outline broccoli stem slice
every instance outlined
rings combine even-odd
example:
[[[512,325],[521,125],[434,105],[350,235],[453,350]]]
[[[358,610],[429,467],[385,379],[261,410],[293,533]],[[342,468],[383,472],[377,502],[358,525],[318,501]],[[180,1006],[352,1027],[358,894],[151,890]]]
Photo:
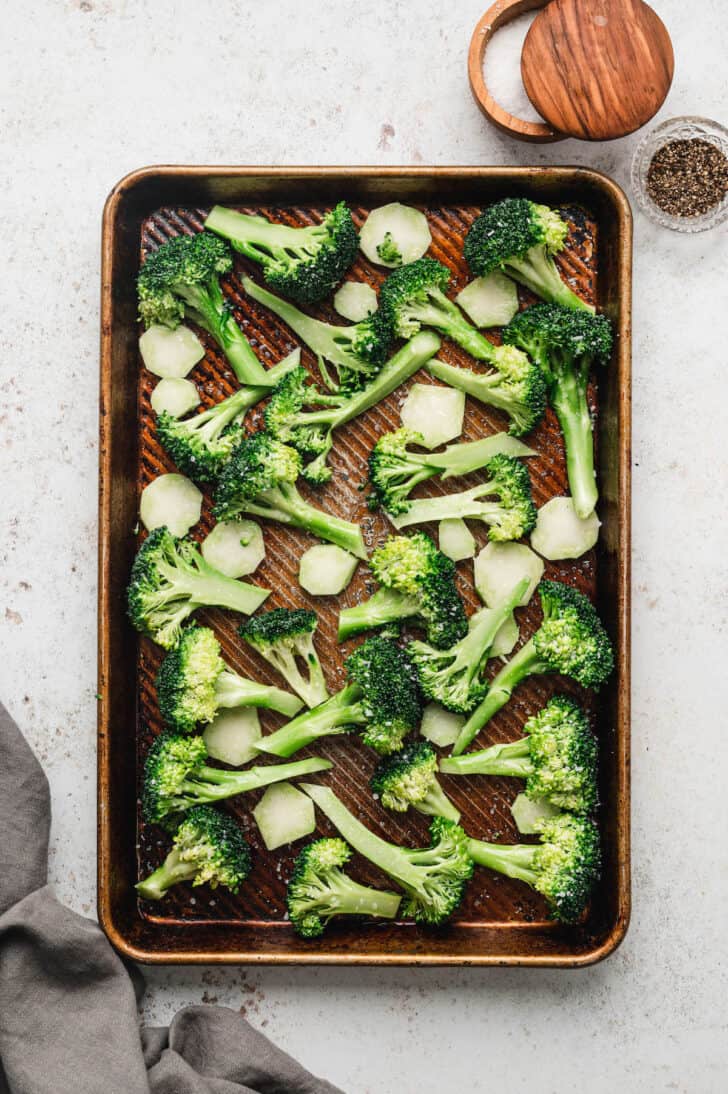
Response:
[[[452,775],[468,775],[477,774],[510,776],[526,778],[533,772],[533,763],[530,757],[530,741],[525,737],[513,742],[494,745],[486,749],[460,756],[443,759],[440,764],[440,772]]]
[[[587,400],[586,377],[572,374],[559,376],[552,399],[552,404],[560,425],[564,439],[569,486],[577,515],[583,519],[591,514],[598,500],[598,490],[595,477],[593,428]]]
[[[231,708],[254,706],[275,711],[292,718],[301,708],[302,702],[299,697],[275,686],[262,684],[243,677],[229,670],[223,670],[215,684],[215,696],[220,707]]]
[[[437,360],[428,362],[427,372],[454,388],[472,396],[482,403],[501,410],[510,415],[518,415],[522,407],[509,393],[509,389],[501,372],[478,373]],[[490,359],[495,363],[495,347],[488,343],[494,352]]]
[[[520,880],[532,886],[536,883],[538,875],[535,865],[535,856],[540,849],[539,845],[514,844],[506,845],[472,839],[468,840],[468,851],[472,859],[476,864],[487,867],[506,876]]]
[[[480,498],[493,492],[493,483],[483,483],[466,491],[430,498],[423,498],[412,501],[405,513],[389,517],[398,530],[412,525],[452,518],[475,519],[491,524],[497,520],[501,507],[497,501],[481,501]]]
[[[365,630],[379,627],[418,615],[420,608],[418,600],[394,590],[380,588],[367,600],[360,604],[344,609],[339,615],[338,641],[342,642]]]
[[[182,861],[178,848],[173,848],[159,867],[145,879],[136,884],[135,888],[142,899],[149,900],[162,900],[169,889],[178,883],[194,879],[197,868],[194,863]]]
[[[503,264],[503,270],[543,299],[574,310],[584,310],[594,314],[596,309],[580,297],[562,280],[557,265],[545,246],[537,244],[519,258],[514,256],[507,259]]]
[[[180,597],[186,596],[189,601],[185,608],[185,613],[189,614],[197,607],[213,606],[230,609],[246,615],[252,614],[270,596],[270,591],[236,579],[226,577],[204,562],[200,554],[195,560],[195,568],[174,566],[162,562],[159,567],[161,574],[179,591]]]
[[[451,756],[459,756],[483,727],[509,700],[515,687],[527,676],[542,671],[548,671],[548,667],[543,664],[531,639],[525,644],[494,678],[484,699],[474,710],[461,730],[452,750]]]
[[[345,733],[352,726],[365,724],[365,717],[360,702],[362,692],[358,685],[352,683],[312,710],[306,711],[270,735],[255,742],[256,750],[283,757],[287,757],[321,737]]]

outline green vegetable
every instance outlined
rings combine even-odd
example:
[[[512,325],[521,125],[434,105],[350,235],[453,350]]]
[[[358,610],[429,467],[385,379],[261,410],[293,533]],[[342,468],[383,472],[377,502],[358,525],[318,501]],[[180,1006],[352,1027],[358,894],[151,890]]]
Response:
[[[509,198],[491,205],[472,224],[464,242],[464,256],[473,274],[484,277],[498,268],[545,300],[570,308],[594,312],[593,308],[575,294],[561,278],[553,256],[564,248],[568,232],[568,225],[552,208],[523,198]]]
[[[424,707],[420,729],[420,735],[439,747],[444,747],[454,744],[465,722],[465,717],[446,710],[440,704],[431,702]]]
[[[385,808],[398,812],[406,812],[410,806],[424,815],[443,817],[456,823],[460,820],[460,814],[442,790],[437,779],[437,756],[431,745],[422,740],[406,744],[398,753],[379,762],[370,781],[370,787],[374,796],[378,798]]]
[[[155,375],[161,378],[184,378],[206,354],[203,345],[191,329],[181,324],[173,328],[166,325],[152,323],[139,339],[139,348],[145,367]]]
[[[169,240],[147,256],[137,280],[140,316],[146,326],[162,324],[175,329],[185,317],[193,320],[213,337],[225,354],[239,381],[244,384],[270,386],[271,381],[236,322],[220,285],[220,277],[232,270],[232,257],[228,244],[206,231],[194,235],[182,235]]]
[[[264,432],[258,432],[242,441],[233,452],[218,481],[214,512],[217,519],[230,520],[245,514],[261,517],[304,530],[320,538],[334,543],[359,558],[367,557],[360,529],[357,525],[320,510],[304,500],[297,488],[296,482],[301,472],[301,457],[297,451]]]
[[[360,247],[365,256],[374,264],[392,267],[397,267],[421,258],[431,244],[431,235],[426,216],[417,209],[395,202],[373,209],[362,228],[360,236]]]
[[[176,539],[165,526],[151,532],[138,552],[133,564],[127,591],[128,615],[136,629],[147,634],[166,649],[173,646],[179,635],[182,624],[198,608],[216,606],[251,615],[269,595],[269,590],[226,577],[207,563],[193,542]]]
[[[234,767],[240,767],[258,755],[254,744],[261,738],[260,721],[256,707],[242,707],[221,710],[205,728],[203,738],[210,757]]]
[[[239,635],[270,664],[274,667],[309,708],[317,706],[328,698],[328,693],[322,667],[314,645],[314,635],[318,622],[314,612],[301,609],[289,609],[279,608],[255,616],[239,627]]]
[[[524,349],[537,361],[545,376],[550,401],[556,413],[564,437],[569,484],[577,515],[584,519],[594,510],[598,497],[594,466],[594,449],[592,421],[588,403],[588,382],[592,365],[605,365],[610,358],[613,341],[612,326],[606,316],[574,312],[562,307],[540,304],[527,309],[516,317],[503,332],[504,341]]]
[[[284,782],[269,786],[252,812],[267,850],[271,851],[309,835],[316,829],[314,805],[309,798],[290,783]]]
[[[584,519],[576,514],[573,498],[569,497],[553,497],[538,510],[536,524],[531,535],[531,544],[538,553],[548,560],[577,559],[593,548],[598,541],[600,522],[594,510]]]
[[[541,369],[524,354],[508,345],[497,347],[497,357],[490,363],[495,366],[493,371],[477,372],[448,364],[439,360],[432,360],[427,367],[432,376],[488,405],[503,411],[510,419],[509,433],[515,437],[525,435],[537,426],[543,415],[546,405],[546,385]]]
[[[211,888],[225,887],[235,895],[250,873],[251,865],[249,847],[236,823],[230,818],[207,806],[197,806],[191,810],[179,825],[173,839],[173,847],[162,865],[148,877],[135,886],[140,897],[147,900],[159,900],[164,898],[171,887],[182,882],[189,882],[194,886],[209,884]]]
[[[401,407],[400,415],[403,426],[418,435],[420,444],[429,449],[433,449],[460,436],[462,432],[465,406],[465,398],[463,393],[447,387],[416,383],[410,389]]]
[[[155,387],[150,398],[150,404],[157,415],[164,413],[177,420],[199,406],[199,396],[196,386],[191,382],[185,379],[171,377],[160,380]]]
[[[509,542],[502,543],[490,542],[479,553],[474,564],[474,583],[477,591],[484,603],[489,607],[495,608],[509,595],[511,590],[520,579],[527,578],[528,584],[519,606],[527,606],[543,574],[544,565],[541,559],[525,544]]]
[[[235,578],[247,575],[255,571],[265,557],[265,547],[263,535],[259,525],[249,520],[219,521],[203,541],[201,547],[202,554],[206,561],[228,577]]]
[[[475,863],[524,882],[545,896],[551,908],[553,918],[565,923],[574,923],[582,916],[600,874],[601,862],[599,835],[595,824],[586,817],[564,814],[539,823],[540,843],[506,845],[470,839],[468,843],[469,853]]]
[[[551,805],[544,799],[531,800],[525,793],[520,793],[514,800],[511,806],[511,813],[519,833],[523,835],[538,834],[542,822],[550,820],[559,815],[561,811]]]
[[[562,583],[545,580],[538,586],[543,612],[543,621],[540,627],[491,682],[488,693],[464,726],[453,750],[453,755],[460,755],[490,718],[507,703],[518,684],[530,675],[555,672],[572,678],[585,687],[597,688],[607,680],[613,670],[613,653],[610,640],[591,602],[575,589]]]
[[[290,920],[297,933],[304,938],[311,939],[321,936],[330,920],[336,915],[364,915],[392,919],[396,917],[401,901],[399,894],[377,890],[357,883],[341,870],[351,857],[351,851],[343,840],[330,838],[315,841],[303,849],[297,858],[287,891],[287,907]]]
[[[518,310],[518,295],[516,286],[513,281],[495,269],[488,276],[475,278],[457,295],[456,302],[466,313],[478,329],[505,325],[510,321]]]
[[[474,557],[476,546],[475,539],[463,520],[459,518],[448,518],[440,522],[438,532],[438,540],[440,549],[447,557],[456,562]]]
[[[370,562],[371,572],[382,587],[370,599],[342,611],[339,618],[338,640],[343,641],[365,630],[388,625],[401,620],[415,618],[422,621],[427,629],[428,641],[439,648],[448,648],[467,632],[467,621],[462,601],[456,588],[454,563],[438,550],[432,540],[422,532],[409,536],[391,536],[372,555]]]
[[[187,477],[177,474],[162,474],[150,482],[141,492],[139,514],[143,525],[149,531],[165,526],[177,537],[185,536],[200,519],[202,504],[202,493]]]
[[[344,318],[356,323],[365,319],[376,311],[378,306],[378,301],[376,292],[370,285],[364,282],[346,281],[335,294],[333,300],[334,309]]]
[[[324,736],[346,733],[358,728],[365,743],[384,756],[401,748],[405,737],[416,728],[419,722],[421,707],[414,670],[406,654],[390,640],[376,636],[364,642],[345,661],[349,683],[336,694],[312,710],[306,711],[274,733],[262,739],[257,746],[260,750],[279,756],[286,757]]]
[[[302,588],[312,595],[321,596],[336,595],[342,592],[349,584],[358,565],[359,560],[339,547],[326,544],[312,547],[302,555],[299,564],[299,582]]]
[[[219,206],[213,206],[204,227],[229,240],[235,250],[262,267],[265,280],[277,291],[304,304],[315,303],[327,296],[344,275],[357,256],[358,237],[348,206],[342,200],[319,224],[296,228],[288,225],[272,223],[260,216],[247,215]]]
[[[407,898],[403,908],[404,914],[412,915],[419,924],[439,925],[445,922],[459,906],[473,871],[473,864],[469,854],[467,836],[457,824],[441,817],[435,818],[430,826],[431,844],[428,848],[411,849],[398,846],[384,840],[370,831],[341,803],[331,789],[322,786],[307,784],[302,787],[353,849],[376,865],[405,891]]]

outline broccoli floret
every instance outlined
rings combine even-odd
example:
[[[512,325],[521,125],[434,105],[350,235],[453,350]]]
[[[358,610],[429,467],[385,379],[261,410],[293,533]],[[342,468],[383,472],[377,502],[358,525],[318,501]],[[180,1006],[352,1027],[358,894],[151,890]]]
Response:
[[[277,731],[256,742],[256,749],[285,758],[323,736],[347,733],[358,728],[363,741],[381,755],[387,755],[400,749],[406,736],[419,726],[421,705],[414,669],[406,653],[390,640],[377,636],[366,640],[345,662],[349,683],[336,694],[312,710],[304,712]]]
[[[291,763],[249,768],[243,771],[228,771],[206,765],[208,754],[203,737],[165,732],[156,737],[148,753],[145,764],[142,795],[142,807],[145,820],[150,823],[160,823],[171,815],[186,811],[197,805],[219,801],[278,782],[329,769],[332,765],[326,760],[313,758]]]
[[[545,896],[550,906],[553,919],[567,924],[577,922],[584,912],[594,887],[600,876],[601,862],[599,832],[593,821],[586,817],[566,813],[539,823],[539,845],[519,844],[507,845],[471,839],[468,844],[470,855],[475,863],[524,882]]]
[[[485,404],[505,412],[510,420],[509,433],[514,436],[523,436],[536,427],[541,420],[546,406],[546,383],[540,367],[512,345],[495,346],[496,355],[492,362],[496,370],[478,373],[436,360],[430,361],[427,367],[431,374],[445,383],[470,395]]]
[[[239,628],[239,634],[247,642],[282,675],[289,685],[301,698],[308,707],[312,708],[324,702],[329,697],[322,667],[314,645],[314,635],[318,622],[314,612],[301,609],[292,610],[279,608],[252,618]],[[300,670],[299,663],[305,664],[305,673]]]
[[[525,736],[513,742],[495,745],[481,751],[444,759],[439,767],[442,772],[453,775],[479,774],[518,777],[526,780],[526,796],[533,800],[545,800],[554,807],[576,813],[593,813],[598,803],[597,774],[598,750],[596,740],[590,729],[587,716],[577,703],[565,696],[556,696],[550,700],[542,710],[527,720],[523,728]]]
[[[575,294],[561,278],[553,256],[564,248],[568,232],[568,225],[553,208],[522,198],[508,198],[490,206],[472,224],[464,242],[464,256],[474,276],[485,276],[498,268],[547,301],[571,308],[593,312],[594,308]]]
[[[482,521],[488,526],[489,540],[497,542],[516,540],[529,533],[535,525],[537,513],[532,497],[529,473],[525,465],[515,457],[499,454],[487,461],[484,467],[488,477],[486,481],[468,490],[448,495],[419,499],[409,502],[404,510],[392,518],[392,523],[399,529],[413,525],[450,518],[475,519]]]
[[[399,620],[417,618],[425,623],[429,643],[439,648],[448,648],[465,635],[468,626],[464,607],[456,586],[456,571],[454,563],[438,550],[431,538],[424,533],[418,532],[411,536],[391,536],[371,556],[370,563],[371,572],[382,587],[370,599],[340,612],[338,635],[339,641],[343,641],[364,630],[388,625]]]
[[[269,387],[274,381],[268,376],[236,322],[220,285],[220,276],[232,270],[232,258],[229,246],[222,240],[207,231],[192,236],[184,235],[169,240],[147,256],[138,276],[137,285],[140,317],[147,326],[157,323],[175,327],[187,316],[211,335],[223,350],[240,383]]]
[[[391,232],[387,231],[381,243],[378,244],[376,248],[377,253],[383,262],[402,265],[402,256]]]
[[[138,552],[133,564],[127,592],[128,615],[136,629],[148,635],[165,648],[170,649],[178,639],[182,624],[197,608],[214,606],[231,609],[247,615],[255,611],[269,595],[270,591],[226,576],[205,561],[195,542],[176,539],[165,526],[151,532]]]
[[[457,823],[461,815],[445,794],[437,780],[437,755],[429,742],[417,741],[404,746],[402,750],[391,757],[380,761],[371,778],[370,785],[372,792],[386,808],[398,812],[405,812],[410,806],[428,816],[440,816]]]
[[[321,374],[331,388],[337,392],[357,389],[380,370],[387,357],[393,338],[390,326],[381,308],[360,322],[349,326],[331,325],[303,313],[288,301],[281,300],[246,277],[241,280],[249,296],[281,318],[303,341],[316,356]],[[337,382],[332,381],[326,366],[331,365],[336,372]]]
[[[347,394],[332,395],[322,393],[310,380],[305,369],[299,368],[277,386],[266,408],[266,428],[276,438],[295,447],[307,460],[302,472],[304,477],[314,483],[326,482],[332,475],[326,461],[333,442],[334,430],[355,418],[382,400],[408,379],[438,351],[441,343],[433,333],[422,333],[403,346],[363,388]]]
[[[320,224],[296,228],[289,225],[272,223],[261,216],[246,215],[220,206],[214,206],[207,218],[204,227],[227,239],[235,250],[262,267],[264,279],[277,291],[304,304],[316,303],[324,298],[338,283],[355,260],[358,249],[358,235],[348,206],[342,201],[326,215]]]
[[[338,915],[365,915],[392,919],[396,917],[401,900],[400,894],[373,889],[355,882],[341,868],[351,859],[351,851],[343,840],[330,838],[316,840],[305,847],[297,857],[287,891],[287,906],[290,920],[295,930],[301,937],[309,939],[320,937],[331,919]]]
[[[265,432],[259,432],[246,438],[234,451],[218,480],[214,513],[217,518],[223,520],[235,519],[242,514],[250,514],[305,530],[321,539],[330,541],[362,559],[367,557],[360,529],[357,525],[319,510],[303,499],[296,486],[296,482],[301,472],[301,458],[298,452]]]
[[[490,649],[498,633],[520,602],[529,584],[525,577],[515,586],[506,600],[493,609],[485,608],[471,617],[468,634],[448,650],[440,650],[427,643],[416,641],[409,642],[407,650],[416,668],[421,689],[426,697],[457,713],[468,713],[483,699],[488,690],[488,683],[484,675]]]
[[[428,848],[411,849],[394,845],[371,832],[350,812],[328,787],[307,784],[302,787],[344,838],[355,850],[377,866],[403,889],[408,896],[403,911],[421,924],[437,925],[446,921],[459,907],[473,870],[473,862],[468,851],[468,840],[464,831],[455,822],[437,816],[430,825],[431,844]]]
[[[175,646],[162,661],[156,680],[159,708],[165,722],[176,732],[194,732],[199,723],[209,723],[221,709],[251,706],[272,710],[290,717],[296,714],[302,706],[300,699],[284,690],[244,678],[229,668],[221,657],[219,642],[210,628],[194,625],[184,630]]]
[[[492,680],[487,694],[463,727],[453,749],[453,755],[460,755],[490,718],[508,702],[515,687],[525,678],[534,674],[555,672],[572,678],[584,687],[599,688],[612,673],[614,659],[611,642],[591,602],[577,590],[559,582],[543,580],[538,587],[543,611],[543,621],[540,627]]]
[[[136,885],[136,890],[144,900],[162,900],[171,887],[182,882],[189,882],[194,886],[209,884],[212,889],[222,886],[235,894],[249,875],[251,867],[250,849],[237,824],[229,817],[208,806],[197,806],[189,811],[178,827],[173,838],[173,847],[162,865],[148,877]]]
[[[528,352],[539,365],[545,377],[550,401],[556,413],[564,437],[569,484],[577,514],[584,519],[592,512],[598,499],[594,467],[593,427],[587,396],[590,369],[594,365],[605,365],[610,358],[613,340],[611,323],[606,316],[573,311],[553,304],[538,304],[523,311],[504,329],[503,337],[509,343],[516,344]]]

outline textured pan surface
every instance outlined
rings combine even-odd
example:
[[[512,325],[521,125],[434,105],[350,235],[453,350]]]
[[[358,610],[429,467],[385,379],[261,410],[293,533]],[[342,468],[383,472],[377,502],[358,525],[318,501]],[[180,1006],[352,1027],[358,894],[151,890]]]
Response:
[[[157,961],[274,961],[579,964],[604,956],[622,938],[628,917],[628,721],[629,213],[620,191],[601,176],[575,169],[431,169],[379,174],[362,169],[290,173],[244,169],[189,169],[162,168],[138,173],[112,193],[106,214],[102,401],[99,894],[101,920],[116,946],[138,959]],[[602,755],[604,877],[584,924],[566,931],[548,921],[543,900],[517,882],[478,869],[457,918],[444,931],[426,931],[413,925],[333,922],[321,941],[299,941],[284,918],[285,883],[298,848],[266,852],[251,814],[260,792],[228,802],[254,848],[254,870],[239,895],[182,887],[157,907],[135,901],[132,881],[161,862],[170,844],[165,832],[140,823],[136,803],[142,759],[161,726],[153,684],[161,653],[149,640],[137,638],[123,616],[123,586],[139,539],[131,534],[143,485],[174,466],[157,442],[149,399],[155,379],[142,368],[136,348],[133,283],[140,256],[174,234],[199,230],[211,199],[296,225],[316,222],[341,195],[349,200],[359,225],[373,206],[392,200],[406,200],[426,212],[434,239],[429,253],[451,267],[453,296],[470,278],[460,256],[465,231],[484,204],[510,192],[526,193],[562,207],[571,227],[561,273],[612,316],[619,334],[614,363],[602,375],[600,438],[603,535],[595,551],[575,562],[546,564],[546,576],[570,582],[595,599],[618,646],[618,672],[598,697],[580,694],[577,685],[553,676],[529,680],[477,738],[478,746],[519,737],[524,720],[558,689],[580,697],[593,712]],[[319,615],[318,644],[331,692],[343,683],[342,657],[357,643],[336,644],[337,612],[373,591],[363,564],[341,598],[310,598],[297,584],[298,558],[315,541],[304,533],[265,525],[267,559],[249,580],[274,590],[263,608],[310,605]],[[404,388],[335,435],[332,482],[317,491],[301,488],[314,503],[360,523],[371,548],[392,530],[385,517],[368,511],[364,492],[365,459],[376,437],[398,426]],[[311,780],[331,784],[363,822],[393,841],[414,846],[427,842],[427,820],[416,814],[392,815],[372,800],[367,783],[377,758],[355,738],[338,737],[297,755],[325,755],[336,766]],[[462,812],[465,828],[476,837],[512,841],[519,838],[508,807],[522,785],[516,780],[442,777],[443,785]],[[274,364],[299,343],[284,323],[243,295],[238,278],[244,271],[260,281],[260,270],[236,257],[236,272],[224,283],[237,317],[264,364]],[[536,504],[567,492],[562,440],[551,411],[527,440],[539,454],[528,462]],[[199,618],[215,628],[230,666],[244,674],[281,684],[271,669],[236,637],[239,616],[212,610]],[[207,356],[191,374],[206,407],[236,390],[237,384],[219,351],[203,333]],[[505,419],[467,397],[463,440],[472,440],[505,429]],[[458,564],[460,590],[470,613],[480,607],[469,561]],[[348,276],[379,285],[385,273],[360,256]],[[518,614],[524,641],[541,621],[536,599]],[[387,879],[357,857],[352,870],[361,881],[387,887]],[[453,344],[443,340],[441,359],[468,367],[479,367]],[[212,526],[209,490],[195,537],[201,539]],[[261,711],[264,733],[282,723],[280,716]],[[330,321],[343,322],[327,303],[312,312]],[[417,488],[418,497],[444,488],[434,480]],[[445,483],[447,492],[471,484],[476,477]],[[480,549],[487,541],[485,529],[471,523]],[[248,414],[249,429],[261,420],[261,407]],[[320,816],[317,834],[333,834]],[[313,369],[313,357],[304,349],[303,362]],[[432,382],[424,372],[410,382]],[[520,289],[522,306],[531,299]]]

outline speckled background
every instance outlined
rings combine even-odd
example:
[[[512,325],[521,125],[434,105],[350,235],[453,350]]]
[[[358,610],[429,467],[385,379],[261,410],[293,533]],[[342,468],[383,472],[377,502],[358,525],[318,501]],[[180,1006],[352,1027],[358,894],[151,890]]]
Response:
[[[335,0],[144,4],[135,0],[33,1],[13,7],[0,44],[0,183],[4,266],[0,287],[0,477],[4,494],[0,550],[0,694],[42,758],[52,781],[54,816],[51,875],[63,900],[93,915],[95,878],[95,640],[98,281],[100,213],[105,195],[119,177],[144,163],[580,163],[601,168],[626,186],[635,137],[597,147],[572,142],[542,147],[516,144],[485,126],[469,95],[465,71],[466,44],[485,3],[466,0],[446,8],[429,0],[344,4]],[[672,1091],[705,1094],[724,1089],[728,1052],[725,1024],[728,871],[723,844],[728,818],[723,717],[728,695],[725,669],[728,566],[716,514],[716,496],[728,477],[728,423],[724,399],[727,229],[688,238],[662,232],[636,213],[634,392],[634,915],[627,941],[606,964],[579,972],[509,970],[159,970],[150,972],[144,1019],[164,1023],[183,1002],[220,1002],[239,1009],[290,1051],[353,1094],[540,1089],[545,1094]],[[724,54],[728,9],[717,0],[689,7],[667,0],[655,4],[674,37],[676,80],[661,117],[695,112],[725,120],[728,91]],[[490,69],[505,105],[519,105],[513,66],[523,27],[502,32]]]

